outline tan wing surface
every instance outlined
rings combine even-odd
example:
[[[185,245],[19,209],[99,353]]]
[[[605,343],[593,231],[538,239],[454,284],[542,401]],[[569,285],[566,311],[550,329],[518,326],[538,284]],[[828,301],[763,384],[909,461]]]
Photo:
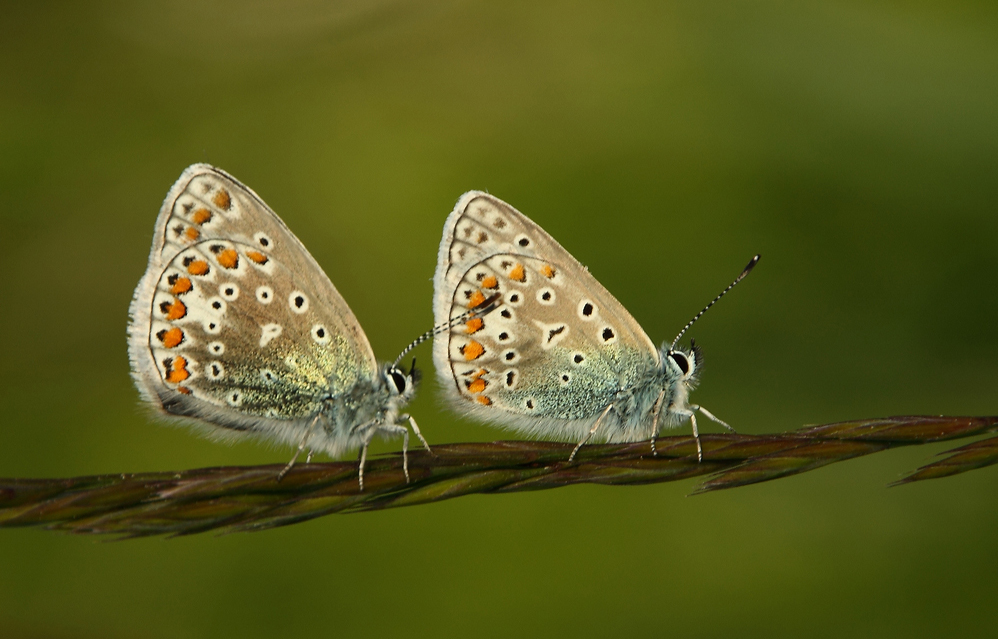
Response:
[[[473,192],[464,195],[446,222],[436,270],[434,310],[436,323],[445,323],[498,292],[503,303],[486,316],[465,322],[434,339],[434,359],[438,374],[450,397],[484,418],[530,429],[531,417],[546,420],[590,420],[609,404],[617,391],[628,387],[659,362],[658,350],[630,314],[586,269],[541,228],[506,203],[485,193]]]
[[[246,430],[271,419],[298,421],[316,413],[324,396],[351,388],[358,379],[376,374],[376,361],[368,341],[351,310],[310,254],[281,220],[255,193],[224,171],[200,163],[185,170],[168,195],[158,216],[149,265],[132,301],[129,346],[134,375],[145,396],[171,415],[191,416],[195,413],[231,428]]]

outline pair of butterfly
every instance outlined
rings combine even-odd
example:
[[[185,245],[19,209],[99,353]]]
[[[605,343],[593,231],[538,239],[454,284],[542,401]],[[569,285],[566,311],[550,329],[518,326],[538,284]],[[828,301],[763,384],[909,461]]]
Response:
[[[538,437],[579,442],[570,458],[590,439],[619,442],[654,440],[661,426],[675,426],[690,419],[700,458],[702,454],[694,410],[726,426],[705,409],[687,401],[702,362],[699,348],[677,348],[678,341],[692,323],[748,273],[759,256],[670,343],[658,349],[622,305],[546,232],[511,206],[483,192],[463,194],[445,224],[435,277],[434,313],[437,327],[412,343],[392,364],[379,364],[355,316],[316,261],[283,222],[252,190],[218,168],[199,163],[186,169],[167,196],[157,220],[148,267],[136,289],[130,309],[129,352],[133,376],[143,397],[168,416],[186,419],[220,440],[254,436],[298,447],[285,473],[305,448],[335,456],[360,447],[360,489],[368,446],[374,436],[403,436],[404,471],[408,480],[408,424],[429,451],[414,419],[401,411],[414,394],[418,371],[399,368],[403,356],[422,341],[432,338],[434,364],[449,401],[458,411]]]

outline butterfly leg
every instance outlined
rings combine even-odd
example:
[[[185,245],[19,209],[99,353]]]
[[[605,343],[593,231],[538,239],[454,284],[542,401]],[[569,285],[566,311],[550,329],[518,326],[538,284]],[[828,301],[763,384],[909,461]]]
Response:
[[[735,429],[725,422],[713,415],[710,411],[698,405],[692,405],[689,407],[693,410],[697,410],[713,421],[720,424],[728,430],[733,433],[737,432]]]
[[[359,488],[360,492],[363,492],[364,488],[364,480],[363,482],[364,468],[366,463],[366,459],[368,447],[368,441],[365,441],[362,445],[359,460],[359,472],[358,470]]]
[[[366,463],[367,451],[370,443],[377,430],[377,422],[373,421],[358,424],[351,428],[349,436],[360,435],[362,443],[359,461],[359,467],[358,474],[360,491],[363,491],[363,476]]]
[[[407,484],[410,483],[410,479],[408,467],[408,458],[407,454],[409,441],[409,435],[408,430],[403,427],[397,427],[401,429],[401,433],[403,436],[403,469]]]
[[[651,449],[653,456],[657,456],[656,442],[658,431],[658,424],[661,408],[661,404],[665,394],[664,388],[660,393],[655,403],[653,411],[652,430],[650,441],[651,445]]]
[[[585,443],[589,441],[596,432],[607,414],[614,408],[614,404],[610,404],[601,414],[593,426],[583,440],[578,443],[573,450],[568,460],[570,462],[572,462],[577,453]]]
[[[369,444],[377,430],[376,426],[370,426],[363,432],[363,440],[359,460],[358,478],[359,484],[359,490],[363,493],[364,487],[364,472]]]
[[[436,456],[433,452],[425,439],[422,435],[420,430],[413,417],[407,414],[401,416],[401,419],[408,420],[413,431],[419,439],[428,453],[434,456]]]
[[[369,424],[363,435],[363,442],[359,465],[359,474],[360,490],[363,491],[363,477],[368,447],[375,434],[379,431],[396,435],[401,435],[403,438],[403,470],[406,478],[406,482],[410,483],[410,477],[408,469],[408,456],[409,432],[405,427],[394,425],[383,424]]]
[[[281,481],[283,478],[291,469],[295,464],[299,456],[304,449],[314,430],[315,426],[318,422],[320,415],[317,414],[306,430],[291,460],[279,474],[276,481]],[[310,449],[306,464],[310,461],[312,456],[312,452]]]
[[[736,432],[732,427],[712,414],[711,412],[698,405],[694,404],[689,406],[689,411],[681,413],[688,416],[691,422],[693,433],[697,443],[698,461],[702,461],[703,453],[694,411],[698,411],[702,413],[711,420],[720,424],[732,432]]]
[[[693,435],[695,439],[697,448],[698,458],[698,462],[702,462],[703,452],[696,419],[695,415],[693,411],[689,411],[688,414],[691,423]]]
[[[405,427],[398,425],[381,424],[374,430],[380,430],[390,434],[402,435],[403,439],[403,469],[406,479],[406,483],[410,483],[410,478],[408,468],[408,455],[407,455],[409,440],[409,432]]]

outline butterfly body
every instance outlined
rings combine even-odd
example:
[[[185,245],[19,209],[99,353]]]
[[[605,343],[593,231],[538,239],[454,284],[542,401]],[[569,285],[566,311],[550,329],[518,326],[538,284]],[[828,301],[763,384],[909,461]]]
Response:
[[[287,226],[252,190],[217,168],[199,163],[186,169],[166,197],[157,221],[147,270],[136,289],[130,309],[129,354],[134,379],[143,397],[168,417],[183,419],[217,440],[252,436],[273,442],[308,447],[335,456],[367,444],[373,436],[408,433],[398,422],[410,419],[400,411],[414,393],[415,379],[391,365],[379,365],[360,325],[325,273]]]
[[[491,312],[442,332],[434,339],[434,363],[449,402],[459,411],[536,437],[582,442],[592,436],[607,442],[626,442],[652,438],[661,426],[675,426],[690,418],[698,407],[687,401],[703,360],[697,348],[656,347],[626,309],[577,261],[540,227],[505,202],[475,190],[462,196],[445,225],[435,278],[434,314],[437,325],[451,322],[492,295],[501,295],[501,303]]]

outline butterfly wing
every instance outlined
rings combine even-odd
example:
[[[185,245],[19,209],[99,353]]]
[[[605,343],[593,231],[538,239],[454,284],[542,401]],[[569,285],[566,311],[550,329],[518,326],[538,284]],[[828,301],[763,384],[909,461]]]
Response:
[[[129,352],[133,376],[143,396],[167,415],[193,418],[234,431],[269,431],[280,440],[296,443],[302,428],[321,409],[324,398],[349,390],[361,379],[373,377],[378,369],[371,346],[351,310],[311,255],[282,221],[252,190],[218,168],[198,163],[186,169],[167,195],[157,220],[147,271],[136,289],[130,309]]]
[[[459,410],[539,436],[576,440],[621,390],[631,388],[661,362],[659,352],[632,316],[584,267],[539,226],[505,202],[482,192],[465,193],[445,224],[435,277],[434,315],[437,324],[448,322],[495,294],[502,294],[502,303],[485,317],[470,319],[437,336],[434,341],[434,363],[448,397]]]

